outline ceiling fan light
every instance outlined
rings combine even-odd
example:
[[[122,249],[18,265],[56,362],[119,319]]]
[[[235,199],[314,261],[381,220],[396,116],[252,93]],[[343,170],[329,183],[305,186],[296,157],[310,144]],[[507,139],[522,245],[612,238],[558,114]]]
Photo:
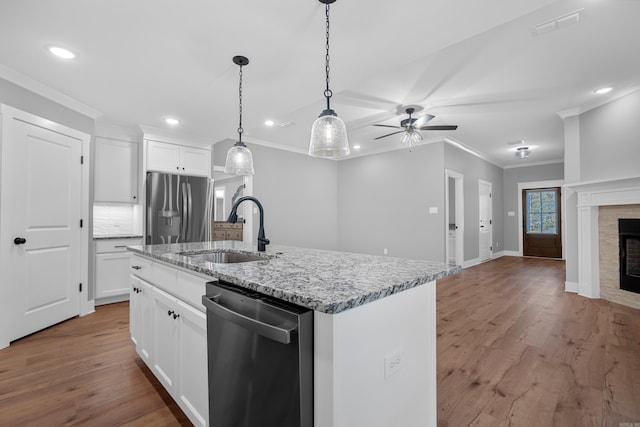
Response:
[[[254,175],[254,168],[252,154],[245,144],[239,141],[235,145],[228,150],[225,165],[225,174],[246,175]]]
[[[325,110],[321,116],[316,119],[312,127],[309,149],[309,155],[314,157],[331,158],[336,158],[346,156],[350,154],[350,150],[345,123],[332,110]]]

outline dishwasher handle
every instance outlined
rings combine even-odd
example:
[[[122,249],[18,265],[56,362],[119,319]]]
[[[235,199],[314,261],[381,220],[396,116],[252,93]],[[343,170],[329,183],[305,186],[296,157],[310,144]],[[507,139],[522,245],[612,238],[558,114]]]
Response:
[[[216,295],[212,296],[202,296],[202,302],[205,307],[213,313],[244,328],[252,331],[272,340],[285,344],[290,344],[291,340],[291,333],[298,328],[295,326],[286,328],[265,323],[232,310],[222,305],[217,301],[221,295]]]

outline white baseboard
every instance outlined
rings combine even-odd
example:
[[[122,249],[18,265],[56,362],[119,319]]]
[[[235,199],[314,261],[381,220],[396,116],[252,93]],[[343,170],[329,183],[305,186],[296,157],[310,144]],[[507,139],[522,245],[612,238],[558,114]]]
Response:
[[[504,251],[504,256],[513,256],[517,257],[522,256],[520,252],[518,251]]]
[[[571,282],[565,281],[565,292],[579,293],[578,292],[578,288],[579,290],[578,283],[576,282]]]
[[[481,263],[480,258],[474,258],[476,259],[468,260],[464,261],[462,266],[463,268],[467,268],[472,267]]]
[[[505,251],[499,251],[497,252],[493,252],[492,257],[492,259],[496,259],[505,256]]]
[[[102,298],[96,299],[95,302],[95,306],[103,305],[108,304],[126,301],[130,300],[129,299],[129,295],[128,293],[126,294],[120,295]]]

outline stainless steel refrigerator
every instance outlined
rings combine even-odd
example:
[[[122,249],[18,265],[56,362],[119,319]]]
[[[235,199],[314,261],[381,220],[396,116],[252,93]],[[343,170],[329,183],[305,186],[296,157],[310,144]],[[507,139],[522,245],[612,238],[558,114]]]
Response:
[[[210,230],[212,214],[213,188],[212,180],[205,177],[199,177],[153,172],[147,172],[146,183],[146,213],[145,240],[146,244],[161,244],[209,241],[211,235]]]

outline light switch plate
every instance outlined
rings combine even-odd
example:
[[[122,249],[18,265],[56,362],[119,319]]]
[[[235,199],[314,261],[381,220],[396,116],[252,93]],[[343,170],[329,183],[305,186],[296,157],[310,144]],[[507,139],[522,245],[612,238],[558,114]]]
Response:
[[[515,216],[515,212],[513,211],[509,211],[508,210],[507,215],[511,217]]]
[[[438,207],[429,207],[429,213],[432,214],[437,214],[438,212]]]

